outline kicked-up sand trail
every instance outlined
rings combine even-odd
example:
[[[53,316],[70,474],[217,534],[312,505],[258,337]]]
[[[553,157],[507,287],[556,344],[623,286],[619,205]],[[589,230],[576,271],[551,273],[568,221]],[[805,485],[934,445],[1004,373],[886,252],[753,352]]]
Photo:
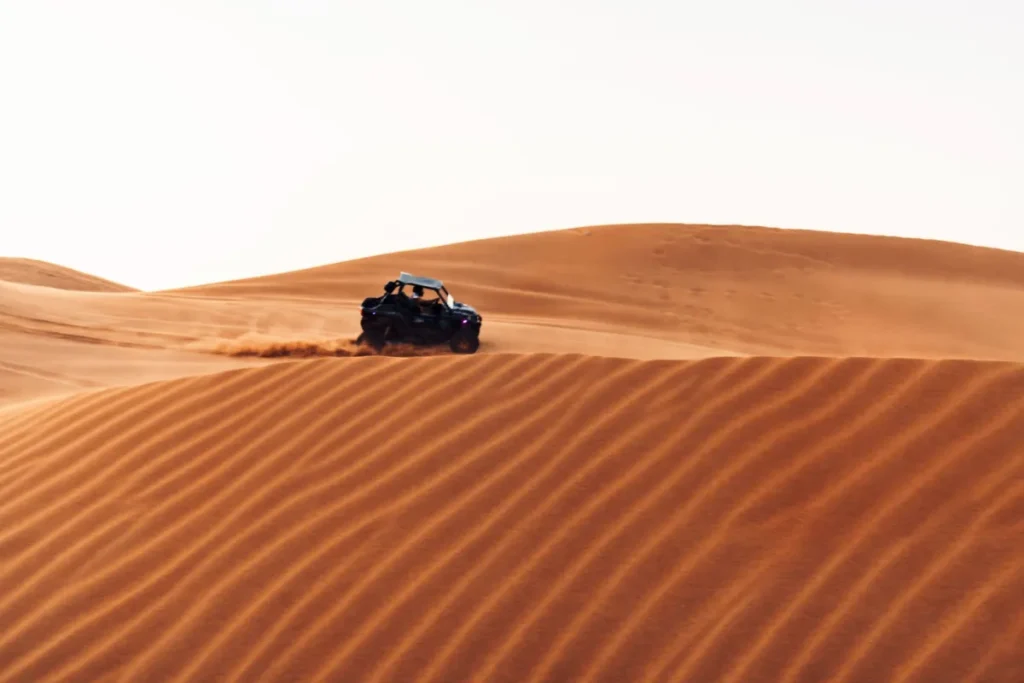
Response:
[[[34,261],[35,281],[10,275],[0,292],[0,681],[926,681],[1021,681],[1024,670],[1024,255],[947,244],[819,233],[697,226],[609,226],[468,243],[172,292],[138,292]],[[437,275],[485,314],[484,345],[475,356],[380,357],[353,351],[358,300],[400,269]],[[40,285],[38,272],[52,272],[64,287]]]

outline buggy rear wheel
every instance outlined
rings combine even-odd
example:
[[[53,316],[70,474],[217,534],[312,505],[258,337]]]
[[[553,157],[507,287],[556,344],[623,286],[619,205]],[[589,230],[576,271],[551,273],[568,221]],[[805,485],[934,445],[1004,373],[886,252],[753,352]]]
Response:
[[[460,332],[454,335],[450,341],[450,347],[453,352],[463,354],[471,354],[476,352],[479,347],[479,338],[475,334]]]
[[[385,341],[385,333],[377,331],[365,331],[357,337],[356,342],[357,345],[365,344],[371,347],[376,351],[380,351],[383,349]]]

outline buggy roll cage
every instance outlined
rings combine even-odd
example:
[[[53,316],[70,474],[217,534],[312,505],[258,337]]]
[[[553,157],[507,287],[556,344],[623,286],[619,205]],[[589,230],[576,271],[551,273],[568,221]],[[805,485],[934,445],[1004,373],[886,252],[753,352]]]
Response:
[[[438,298],[448,310],[454,310],[451,304],[454,300],[451,294],[445,287],[442,281],[432,278],[415,276],[402,271],[398,279],[390,281],[384,286],[385,295],[392,295],[397,288],[399,293],[403,293],[405,286],[419,287],[433,291],[438,292]]]

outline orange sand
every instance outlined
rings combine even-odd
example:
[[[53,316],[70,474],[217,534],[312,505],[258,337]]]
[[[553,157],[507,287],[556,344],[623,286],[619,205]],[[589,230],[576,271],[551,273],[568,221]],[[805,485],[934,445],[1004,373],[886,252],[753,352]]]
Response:
[[[26,271],[0,264],[0,445],[0,681],[96,680],[583,681],[1024,681],[1024,255],[939,243],[823,233],[695,226],[611,226],[481,241],[173,292],[143,293],[37,261]],[[402,269],[440,277],[485,315],[484,343],[476,356],[356,357],[357,301]]]
[[[64,290],[106,292],[123,292],[136,291],[131,288],[108,280],[57,265],[32,259],[0,257],[0,281],[37,285]]]

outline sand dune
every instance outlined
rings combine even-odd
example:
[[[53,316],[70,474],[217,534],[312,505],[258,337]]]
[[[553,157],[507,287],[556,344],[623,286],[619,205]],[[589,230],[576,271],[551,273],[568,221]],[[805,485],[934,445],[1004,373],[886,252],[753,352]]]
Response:
[[[1020,681],[1024,571],[1024,369],[1019,364],[924,360],[722,358],[691,362],[497,354],[467,358],[367,358],[300,361],[98,392],[0,414],[0,569],[6,590],[0,600],[0,680],[544,680]]]
[[[21,283],[67,290],[101,292],[122,292],[137,291],[132,288],[99,277],[47,262],[23,258],[0,257],[0,280],[10,282]]]
[[[573,681],[1024,681],[1024,254],[922,241],[755,228],[645,225],[598,227],[473,242],[177,291],[139,292],[49,264],[0,259],[0,582],[0,681],[116,680]],[[484,341],[477,356],[397,348],[380,357],[352,344],[359,328],[354,304],[401,269],[440,276],[485,314]]]
[[[1023,359],[1024,348],[1024,254],[941,242],[766,228],[659,224],[595,227],[483,240],[346,262],[300,271],[177,291],[192,296],[360,300],[402,270],[435,275],[451,283],[454,296],[476,304],[491,319],[543,320],[601,332],[614,331],[745,354],[800,354]]]
[[[817,355],[1024,360],[1024,254],[927,241],[749,227],[737,228],[684,225],[600,226],[486,240],[359,260],[278,275],[165,292],[85,292],[0,282],[0,404],[71,393],[83,388],[123,385],[238,367],[244,361],[205,351],[255,343],[264,347],[339,346],[350,344],[358,334],[356,303],[402,269],[442,276],[460,298],[479,305],[487,320],[480,353],[577,353],[645,359],[692,359],[725,355]],[[61,269],[34,262],[33,269]],[[77,280],[100,280],[80,273]]]

